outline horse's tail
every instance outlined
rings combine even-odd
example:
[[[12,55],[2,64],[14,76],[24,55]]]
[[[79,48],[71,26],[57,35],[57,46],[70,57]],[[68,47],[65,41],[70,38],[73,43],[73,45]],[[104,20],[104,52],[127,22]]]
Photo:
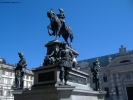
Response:
[[[71,42],[72,42],[73,38],[74,40],[73,34],[70,34]]]
[[[69,26],[69,34],[71,42],[72,42],[72,41],[74,38],[71,28]]]

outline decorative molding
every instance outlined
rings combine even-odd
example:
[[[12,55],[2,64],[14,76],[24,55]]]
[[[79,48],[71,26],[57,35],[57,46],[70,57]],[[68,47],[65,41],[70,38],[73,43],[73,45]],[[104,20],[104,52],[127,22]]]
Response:
[[[131,73],[126,73],[121,76],[120,81],[123,82],[128,82],[133,81],[133,73],[129,72]]]

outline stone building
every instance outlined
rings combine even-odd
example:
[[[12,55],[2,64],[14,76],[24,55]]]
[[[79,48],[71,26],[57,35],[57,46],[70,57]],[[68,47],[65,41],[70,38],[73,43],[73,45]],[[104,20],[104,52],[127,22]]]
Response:
[[[92,67],[92,62],[96,60],[97,59],[99,60],[101,68],[99,72],[99,77],[101,85],[100,84],[101,89],[107,91],[107,94],[105,96],[105,100],[133,100],[133,50],[127,51],[125,47],[121,46],[120,50],[119,48],[119,53],[109,55],[98,57],[93,58],[80,61],[79,60],[79,65],[83,67],[80,69],[86,72],[91,73],[90,80],[91,86],[94,90],[95,86],[95,85],[92,78],[92,74],[88,67]]]
[[[15,83],[15,82],[14,78],[15,80],[14,71],[15,66],[10,64],[6,63],[5,59],[0,57],[0,100],[14,100],[14,98],[12,94],[12,87]],[[26,68],[26,72],[24,78],[24,88],[26,88],[30,89],[33,83],[34,78],[33,75],[32,71],[27,69]]]

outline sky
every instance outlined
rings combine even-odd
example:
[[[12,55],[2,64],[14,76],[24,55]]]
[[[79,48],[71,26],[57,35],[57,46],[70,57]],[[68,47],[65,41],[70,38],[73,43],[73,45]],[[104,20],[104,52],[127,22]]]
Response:
[[[48,35],[47,26],[51,23],[47,16],[47,12],[52,8],[57,15],[59,13],[58,9],[61,8],[64,10],[66,16],[65,20],[66,24],[70,26],[72,30],[74,37],[72,48],[79,53],[78,60],[82,60],[97,57],[115,53],[119,52],[120,45],[124,45],[128,50],[133,50],[133,0],[0,0],[0,57],[4,58],[8,64],[16,64],[19,60],[18,52],[23,52],[26,59],[28,63],[27,69],[36,68],[43,62],[46,52],[47,48],[43,46],[50,41],[56,38]],[[59,40],[64,41],[62,37],[59,38]]]

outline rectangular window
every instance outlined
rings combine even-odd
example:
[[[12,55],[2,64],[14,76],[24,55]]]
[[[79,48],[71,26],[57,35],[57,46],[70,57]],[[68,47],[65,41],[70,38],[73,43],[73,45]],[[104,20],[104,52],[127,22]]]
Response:
[[[4,85],[5,83],[6,85],[7,80],[5,77],[3,80]]]
[[[103,79],[104,82],[107,82],[107,77],[104,76]]]
[[[32,80],[32,76],[31,75],[30,80]]]
[[[10,78],[12,76],[12,72],[10,72],[9,74]]]
[[[0,89],[3,89],[3,86],[0,86]]]
[[[116,95],[119,96],[118,86],[114,87],[116,88]]]
[[[6,96],[11,96],[11,91],[6,91]]]
[[[3,94],[3,90],[0,90],[0,96],[4,95]]]
[[[26,76],[26,79],[29,79],[29,76]]]
[[[1,83],[4,83],[4,78],[2,77],[1,79]]]
[[[105,96],[107,98],[111,97],[110,96],[109,91],[109,89],[110,88],[106,87],[103,89],[107,92]]]
[[[7,82],[7,84],[11,84],[11,79],[8,79]]]
[[[5,71],[3,69],[2,74],[3,75],[5,75]]]

